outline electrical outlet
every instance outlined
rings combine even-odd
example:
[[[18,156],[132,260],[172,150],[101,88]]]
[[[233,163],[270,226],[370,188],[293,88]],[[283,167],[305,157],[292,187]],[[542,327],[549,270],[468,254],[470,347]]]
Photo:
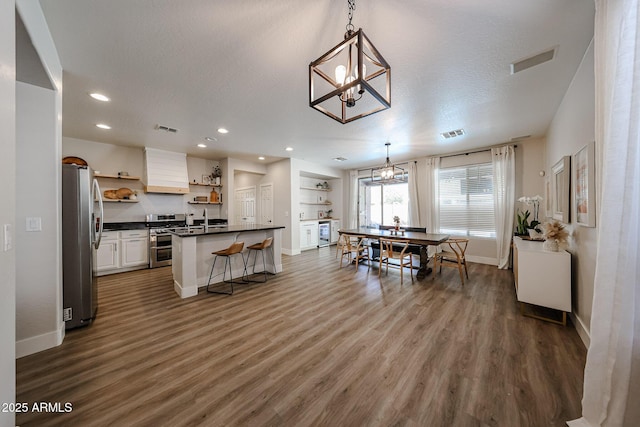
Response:
[[[72,320],[72,308],[71,307],[63,309],[63,321],[66,322]]]

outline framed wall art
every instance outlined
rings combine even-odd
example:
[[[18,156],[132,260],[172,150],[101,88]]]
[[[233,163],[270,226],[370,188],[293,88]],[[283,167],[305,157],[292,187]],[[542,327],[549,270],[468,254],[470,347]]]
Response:
[[[544,214],[544,218],[548,218],[553,216],[553,212],[552,201],[553,200],[551,183],[551,179],[548,175],[545,179],[545,194],[544,207],[545,205]]]
[[[564,223],[568,223],[570,219],[570,180],[571,160],[570,156],[565,156],[552,167],[552,174],[551,178],[552,182],[552,217]]]
[[[574,189],[573,194],[573,218],[577,224],[587,227],[595,227],[595,146],[595,141],[586,145],[573,155],[572,163],[573,165],[573,173],[572,180]]]

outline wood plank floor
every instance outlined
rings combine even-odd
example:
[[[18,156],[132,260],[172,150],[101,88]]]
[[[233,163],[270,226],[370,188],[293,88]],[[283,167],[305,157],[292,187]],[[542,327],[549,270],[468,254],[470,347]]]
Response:
[[[205,294],[182,301],[173,291],[170,267],[112,275],[100,278],[98,319],[90,327],[68,332],[62,346],[17,360],[17,402],[71,402],[73,410],[67,413],[26,413],[17,415],[18,426],[231,426],[543,426],[563,426],[565,421],[579,417],[586,350],[574,329],[520,316],[515,298],[511,272],[480,264],[469,264],[470,280],[461,287],[457,270],[452,268],[412,283],[406,275],[402,286],[397,268],[379,281],[376,267],[338,267],[333,248],[323,248],[292,257],[283,256],[284,271],[263,284],[240,285],[233,296]]]

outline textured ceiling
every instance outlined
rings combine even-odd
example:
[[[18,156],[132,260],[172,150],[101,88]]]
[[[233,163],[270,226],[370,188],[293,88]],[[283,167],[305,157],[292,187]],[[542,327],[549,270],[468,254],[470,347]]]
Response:
[[[523,135],[543,136],[593,36],[594,2],[587,0],[388,0],[358,1],[352,24],[362,28],[391,66],[392,108],[343,126],[308,106],[308,64],[342,40],[347,19],[347,0],[294,1],[164,0],[40,0],[64,68],[63,136],[129,146],[149,146],[212,159],[231,157],[256,161],[259,154],[268,162],[289,156],[341,168],[351,168],[383,163],[385,152],[384,142],[391,141],[390,156],[393,161],[489,146]],[[556,59],[511,76],[510,63],[557,46]],[[113,101],[100,104],[86,95],[94,90],[107,94]],[[445,140],[439,133],[463,127],[465,136]],[[174,134],[154,130],[157,123],[180,129]],[[195,147],[208,135],[218,139],[203,149]],[[108,132],[95,127],[100,121],[113,127]],[[228,135],[217,134],[218,127],[229,128]],[[349,159],[338,164],[333,157]]]

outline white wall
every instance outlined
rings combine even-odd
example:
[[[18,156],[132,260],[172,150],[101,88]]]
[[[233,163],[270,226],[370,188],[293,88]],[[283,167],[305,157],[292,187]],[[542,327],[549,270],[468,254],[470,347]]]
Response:
[[[236,171],[234,178],[234,189],[256,186],[256,191],[264,178],[265,174],[259,174],[248,172]]]
[[[195,196],[209,196],[211,188],[203,186],[190,186],[190,193],[185,195],[173,194],[144,193],[142,181],[107,179],[99,179],[101,190],[125,187],[138,191],[138,203],[105,203],[105,222],[115,222],[144,221],[147,213],[193,213],[195,219],[203,219],[204,206],[208,207],[209,218],[222,218],[222,207],[213,205],[190,205],[187,201],[192,201]],[[143,148],[126,147],[65,137],[63,139],[62,156],[76,156],[86,160],[90,167],[102,174],[116,175],[121,171],[126,171],[131,176],[142,176],[144,163]],[[191,157],[187,157],[187,162],[189,182],[202,182],[202,175],[209,175],[218,162],[206,159]]]
[[[55,91],[19,82],[16,87],[16,163],[24,166],[17,168],[16,223],[15,231],[16,249],[16,350],[19,357],[61,344],[64,334],[60,286],[59,241],[57,237],[57,229],[60,222],[58,181],[59,169],[57,160],[61,157],[55,139],[56,132]],[[26,232],[26,218],[38,218],[41,222],[41,231]]]
[[[34,261],[30,253],[16,252],[16,277],[20,279],[17,285],[16,327],[18,332],[15,352],[18,357],[59,344],[64,336],[64,324],[61,317],[62,309],[61,201],[61,189],[62,69],[54,44],[38,2],[18,0],[16,6],[43,68],[54,89],[51,93],[33,90],[27,95],[24,87],[18,91],[16,102],[20,107],[16,111],[16,141],[22,146],[21,136],[37,135],[37,141],[30,141],[26,150],[37,153],[37,165],[30,171],[31,177],[24,180],[16,179],[16,194],[21,195],[16,200],[16,211],[42,218],[43,231],[26,237],[15,247],[22,251],[22,244],[27,244],[31,247],[42,245],[51,249],[42,260],[42,268],[48,278],[44,281],[27,270],[33,269]],[[21,146],[16,152],[16,162],[26,169],[32,158],[22,159],[24,153]],[[41,198],[41,206],[37,207],[22,197],[31,192],[34,198]],[[25,218],[17,216],[15,227],[21,233],[25,226]],[[33,190],[38,180],[41,188]],[[43,301],[42,294],[47,295],[47,302]],[[42,129],[27,129],[29,126]]]
[[[289,255],[293,255],[293,250],[291,244],[291,232],[292,228],[291,224],[292,206],[291,195],[292,184],[291,159],[285,159],[278,162],[269,164],[267,168],[267,173],[263,181],[273,183],[274,225],[286,226],[282,233],[282,253]]]
[[[2,1],[0,5],[0,154],[0,199],[2,203],[0,210],[0,245],[4,240],[3,224],[7,224],[15,227],[15,188],[16,182],[15,173],[16,169],[15,156],[15,9],[13,1]],[[15,402],[15,286],[15,250],[6,251],[0,246],[0,288],[2,295],[0,302],[0,402]],[[0,427],[15,427],[15,413],[0,411]]]
[[[547,140],[546,171],[550,175],[550,168],[564,156],[574,154],[587,144],[595,140],[595,97],[594,52],[592,43],[588,49],[578,70],[549,128]],[[596,228],[589,228],[576,225],[572,217],[570,227],[573,231],[573,238],[569,250],[572,255],[572,285],[574,320],[577,329],[588,347],[593,297],[593,287],[596,259],[598,230],[596,217]],[[601,177],[597,176],[595,180],[599,181]],[[599,194],[595,200],[599,202]],[[596,212],[600,207],[596,206]]]
[[[517,142],[516,155],[516,200],[522,196],[530,196],[539,195],[545,198],[545,183],[546,175],[541,177],[540,172],[546,170],[545,151],[546,139],[541,138]],[[526,205],[522,206],[519,202],[515,205],[525,208]]]

